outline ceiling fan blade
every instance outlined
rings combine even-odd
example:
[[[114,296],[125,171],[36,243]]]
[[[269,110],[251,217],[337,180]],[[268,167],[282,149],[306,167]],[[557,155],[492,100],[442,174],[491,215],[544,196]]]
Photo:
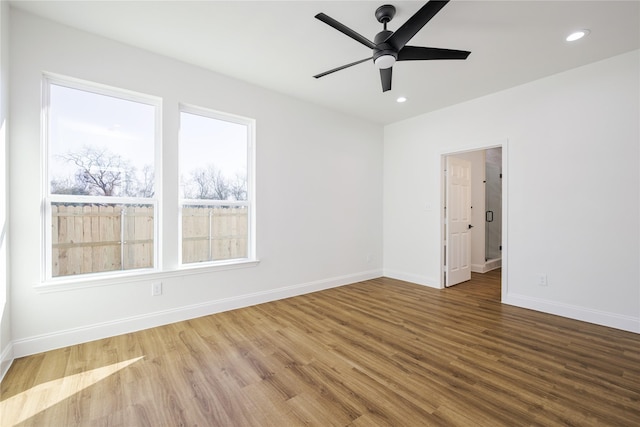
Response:
[[[391,90],[392,76],[392,67],[384,69],[380,69],[380,73],[382,86],[383,93],[389,90]]]
[[[372,57],[369,57],[364,59],[353,62],[330,70],[319,74],[312,77],[316,78],[319,78],[335,72],[364,62],[373,59]]]
[[[449,0],[439,1],[441,0],[430,0],[423,6],[397,30],[385,41],[389,44],[397,51],[403,48],[409,40],[447,4]]]
[[[329,25],[334,28],[353,39],[370,48],[373,49],[377,46],[373,42],[339,22],[334,19],[323,13],[319,13],[314,17],[319,20]]]
[[[426,47],[406,46],[398,52],[398,61],[421,60],[463,60],[467,58],[471,52],[467,51]]]

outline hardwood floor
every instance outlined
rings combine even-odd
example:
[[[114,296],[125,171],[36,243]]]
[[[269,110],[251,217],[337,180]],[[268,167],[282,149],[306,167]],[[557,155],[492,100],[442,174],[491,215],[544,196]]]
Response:
[[[1,426],[310,426],[522,426],[589,425],[640,426],[640,335],[499,304],[499,271],[482,275],[474,274],[471,281],[442,291],[383,278],[61,349],[16,360],[1,385]]]

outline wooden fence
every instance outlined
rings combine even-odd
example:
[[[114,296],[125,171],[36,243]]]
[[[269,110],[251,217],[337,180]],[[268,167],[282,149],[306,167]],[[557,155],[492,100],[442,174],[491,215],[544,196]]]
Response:
[[[154,206],[108,205],[67,205],[53,203],[52,208],[52,277],[80,274],[153,267],[154,259]],[[241,208],[203,207],[183,208],[183,223],[182,262],[187,263],[238,258],[247,257],[248,220],[247,209]]]
[[[182,263],[188,263],[243,258],[247,258],[248,222],[248,209],[239,207],[230,208],[212,207],[185,207],[182,211]]]

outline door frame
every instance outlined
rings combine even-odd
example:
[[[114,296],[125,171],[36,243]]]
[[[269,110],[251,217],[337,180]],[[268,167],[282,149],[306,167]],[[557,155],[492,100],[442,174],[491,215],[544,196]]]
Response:
[[[445,175],[446,165],[446,157],[450,155],[454,156],[458,154],[495,148],[502,148],[502,240],[501,244],[503,249],[501,259],[501,302],[504,302],[508,293],[508,256],[509,252],[508,237],[508,184],[509,180],[508,161],[508,139],[494,141],[473,143],[454,150],[447,149],[440,152],[440,161],[441,167],[439,176],[440,182],[440,288],[445,289],[445,274],[446,270],[444,266],[445,256],[445,252],[444,243],[446,238],[445,227],[445,211],[444,209],[446,201],[445,197],[446,185]]]

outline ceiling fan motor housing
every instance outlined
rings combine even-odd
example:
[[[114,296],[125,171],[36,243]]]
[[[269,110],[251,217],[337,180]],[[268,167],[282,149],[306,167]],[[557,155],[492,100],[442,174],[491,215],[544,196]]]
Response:
[[[374,43],[376,44],[376,48],[373,51],[373,57],[374,63],[379,57],[384,56],[393,56],[394,59],[397,60],[398,52],[389,44],[384,42],[394,33],[388,30],[383,30],[376,35],[374,39]]]

